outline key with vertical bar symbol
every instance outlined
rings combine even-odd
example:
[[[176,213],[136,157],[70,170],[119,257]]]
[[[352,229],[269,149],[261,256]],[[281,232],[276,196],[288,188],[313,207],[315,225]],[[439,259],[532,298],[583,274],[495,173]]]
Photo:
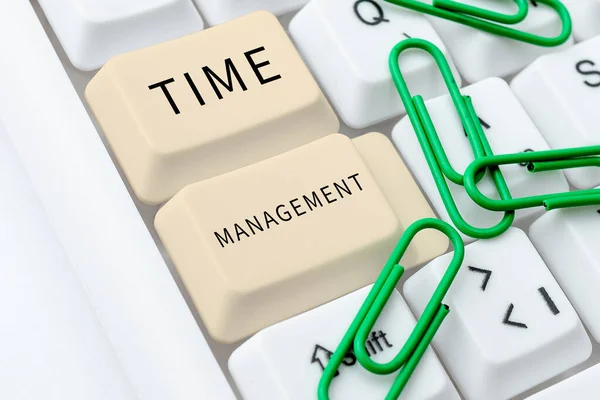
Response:
[[[444,301],[452,309],[432,341],[434,347],[463,394],[469,399],[502,400],[513,397],[585,361],[592,352],[590,339],[571,304],[525,234],[516,228],[512,228],[497,238],[478,241],[467,246],[463,265]],[[419,315],[428,299],[428,294],[437,284],[452,254],[447,254],[426,265],[408,280],[404,286],[404,294],[411,308]]]

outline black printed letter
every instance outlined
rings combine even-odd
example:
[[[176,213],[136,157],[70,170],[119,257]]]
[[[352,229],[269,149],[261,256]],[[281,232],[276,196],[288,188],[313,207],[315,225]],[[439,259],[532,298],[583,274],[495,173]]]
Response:
[[[256,64],[254,60],[252,59],[252,55],[261,52],[265,50],[265,48],[261,46],[261,47],[245,52],[244,54],[249,64],[256,75],[261,85],[265,85],[265,84],[282,78],[280,74],[269,77],[265,79],[260,72],[259,69],[266,66],[270,65],[270,62],[267,60]]]

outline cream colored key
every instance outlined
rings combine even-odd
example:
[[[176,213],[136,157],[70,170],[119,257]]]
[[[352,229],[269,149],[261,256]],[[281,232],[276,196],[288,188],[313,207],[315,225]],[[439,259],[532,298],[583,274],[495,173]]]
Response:
[[[166,201],[186,185],[239,168],[286,151],[337,131],[339,126],[337,118],[279,22],[272,14],[261,11],[183,38],[112,58],[89,83],[85,96],[135,193],[144,202],[154,204]]]
[[[373,282],[405,228],[417,219],[435,216],[389,140],[381,134],[371,133],[353,140],[339,134],[331,135],[296,149],[244,168],[188,186],[167,203],[156,215],[155,226],[210,334],[219,341],[233,342],[277,322],[308,310]],[[407,267],[418,265],[447,250],[447,240],[435,231],[427,231],[416,237],[401,264]]]

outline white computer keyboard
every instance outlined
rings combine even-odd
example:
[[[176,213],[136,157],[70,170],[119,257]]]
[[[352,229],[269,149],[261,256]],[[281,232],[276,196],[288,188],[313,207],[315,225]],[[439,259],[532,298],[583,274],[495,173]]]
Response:
[[[322,373],[402,232],[417,219],[436,217],[451,222],[391,77],[387,61],[391,48],[401,40],[421,37],[440,47],[463,94],[470,96],[495,154],[600,145],[600,0],[564,0],[573,21],[573,35],[558,47],[533,46],[404,9],[380,0],[3,0],[0,4],[0,180],[2,187],[0,238],[0,398],[14,400],[192,400],[314,400]],[[461,268],[444,301],[451,309],[400,397],[406,400],[597,399],[600,392],[600,209],[599,205],[546,212],[539,207],[516,211],[514,226],[496,239],[476,240],[463,234],[467,251]],[[408,269],[367,338],[365,350],[376,363],[391,362],[403,345],[453,257],[446,238],[428,231],[417,236],[401,262]],[[434,60],[424,53],[403,54],[400,65],[412,93],[422,94],[451,164],[462,172],[474,158]],[[514,197],[600,187],[599,167],[530,174],[524,164],[501,169]],[[397,374],[378,375],[365,371],[353,352],[347,352],[330,387],[330,399],[365,400],[385,398]],[[547,37],[560,33],[561,21],[552,9],[532,0],[527,18],[514,27]],[[465,221],[480,227],[496,225],[504,214],[479,208],[460,185],[449,185]],[[509,14],[517,8],[510,0],[466,0],[470,4]],[[487,180],[480,189],[490,196],[494,189]]]

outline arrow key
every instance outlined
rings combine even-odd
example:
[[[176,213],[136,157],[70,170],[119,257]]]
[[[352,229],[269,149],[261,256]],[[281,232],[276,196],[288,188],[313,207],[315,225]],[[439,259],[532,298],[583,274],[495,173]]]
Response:
[[[524,232],[513,227],[499,238],[478,241],[467,246],[463,265],[444,300],[451,310],[433,340],[433,345],[466,399],[504,400],[512,398],[586,360],[591,353],[591,343],[574,309]],[[408,303],[418,315],[422,312],[431,294],[441,279],[452,255],[446,254],[426,265],[406,282],[404,290]]]

